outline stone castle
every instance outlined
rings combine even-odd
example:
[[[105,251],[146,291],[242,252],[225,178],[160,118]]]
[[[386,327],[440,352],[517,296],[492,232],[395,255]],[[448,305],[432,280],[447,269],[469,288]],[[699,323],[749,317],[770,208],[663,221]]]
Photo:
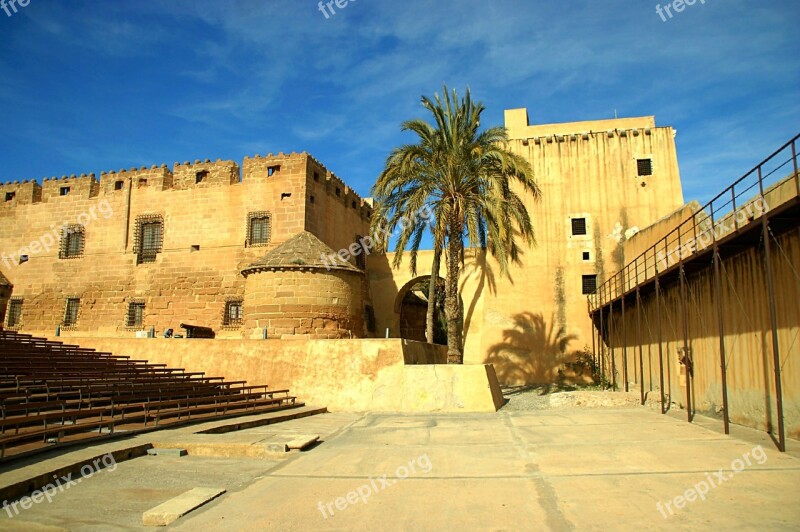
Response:
[[[181,323],[208,330],[219,339],[400,337],[422,341],[425,306],[413,291],[430,275],[431,251],[420,252],[417,277],[407,267],[391,270],[391,256],[361,253],[357,244],[368,233],[372,206],[309,154],[282,154],[245,158],[241,166],[232,161],[210,161],[146,167],[87,175],[0,184],[0,310],[5,328],[40,334],[83,337],[132,337],[145,331],[180,333]],[[540,203],[528,203],[538,242],[506,276],[480,252],[469,256],[460,286],[465,318],[465,363],[494,363],[501,383],[552,382],[562,359],[592,343],[586,296],[625,263],[624,245],[634,234],[684,205],[672,127],[657,127],[653,116],[530,126],[526,109],[506,110],[505,120],[511,149],[529,159],[544,197]],[[329,258],[338,250],[350,250],[332,265]]]

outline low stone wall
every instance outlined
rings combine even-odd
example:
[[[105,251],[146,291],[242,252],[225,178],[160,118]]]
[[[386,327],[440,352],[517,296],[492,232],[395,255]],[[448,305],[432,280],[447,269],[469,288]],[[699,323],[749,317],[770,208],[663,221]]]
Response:
[[[57,340],[88,347],[193,371],[204,371],[207,376],[223,376],[231,380],[245,380],[254,384],[269,384],[272,389],[287,389],[307,404],[327,407],[332,411],[438,412],[493,412],[502,405],[502,398],[493,367],[489,365],[441,365],[446,359],[446,347],[399,339],[318,340],[301,339],[283,340],[214,340],[63,337]]]

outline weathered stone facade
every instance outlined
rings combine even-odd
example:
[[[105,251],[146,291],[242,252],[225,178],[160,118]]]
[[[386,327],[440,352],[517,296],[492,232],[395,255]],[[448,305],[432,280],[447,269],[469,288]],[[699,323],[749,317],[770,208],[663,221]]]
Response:
[[[406,293],[430,272],[431,251],[418,254],[418,275],[412,277],[407,266],[391,270],[392,256],[371,254],[364,272],[364,255],[352,256],[350,264],[337,269],[332,258],[336,250],[351,250],[360,235],[368,235],[371,206],[306,153],[246,158],[241,167],[232,161],[208,161],[103,173],[98,182],[93,176],[1,185],[0,232],[0,267],[14,286],[12,299],[22,300],[19,329],[51,335],[60,324],[63,336],[131,336],[138,330],[177,328],[181,322],[212,328],[219,338],[268,338],[300,336],[324,338],[379,336],[424,338],[424,301],[403,306]],[[469,363],[494,362],[501,382],[553,382],[562,363],[592,343],[585,293],[624,265],[623,245],[632,235],[683,205],[673,128],[656,126],[654,116],[560,124],[530,125],[526,109],[506,111],[509,148],[529,161],[544,195],[540,203],[526,200],[539,244],[523,253],[522,264],[511,268],[509,277],[502,276],[494,261],[469,253],[460,283],[465,320],[465,360]],[[67,311],[69,299],[81,301],[73,324]],[[60,234],[62,226],[84,237],[75,241]],[[127,326],[130,315],[141,318],[141,325]],[[19,265],[22,247],[29,260]]]
[[[356,236],[368,233],[371,206],[310,155],[292,153],[245,158],[241,167],[233,161],[210,161],[137,168],[102,173],[98,181],[94,175],[45,179],[41,186],[34,181],[0,184],[0,268],[13,286],[13,299],[22,301],[19,319],[11,327],[52,335],[59,326],[64,335],[133,336],[136,331],[154,329],[157,335],[170,328],[178,334],[181,322],[214,329],[218,337],[241,338],[246,334],[243,319],[227,320],[226,309],[240,301],[245,312],[248,304],[242,270],[277,246],[304,231],[309,231],[334,250],[350,247]],[[77,300],[77,315],[69,316],[68,300]],[[363,336],[364,330],[353,329],[353,336]]]
[[[520,265],[511,266],[508,277],[501,275],[496,261],[468,252],[460,286],[464,309],[465,363],[494,363],[500,382],[510,384],[555,382],[564,363],[592,344],[592,325],[588,315],[587,293],[594,285],[599,285],[625,265],[624,246],[629,237],[684,205],[673,127],[657,126],[653,116],[580,122],[530,125],[527,109],[506,110],[505,119],[509,149],[528,160],[542,192],[542,201],[525,200],[535,230],[537,245],[524,250]],[[401,268],[394,270],[390,267],[394,256],[370,256],[368,271],[379,331],[389,330],[392,337],[413,326],[405,316],[402,301],[408,289],[431,271],[432,252],[426,251],[417,255],[417,276],[411,276],[406,258]]]
[[[250,338],[300,336],[331,339],[360,337],[365,334],[364,305],[366,286],[365,273],[342,259],[336,260],[335,264],[324,264],[321,258],[331,256],[334,252],[310,232],[302,232],[269,252],[261,259],[244,269],[242,273],[247,277],[246,292],[250,304],[245,307],[244,320],[246,335]]]

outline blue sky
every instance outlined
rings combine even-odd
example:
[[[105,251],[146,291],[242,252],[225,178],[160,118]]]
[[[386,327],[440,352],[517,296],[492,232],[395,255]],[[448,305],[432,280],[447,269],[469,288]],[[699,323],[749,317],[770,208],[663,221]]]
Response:
[[[207,158],[236,160],[255,153],[309,151],[366,197],[391,148],[409,139],[398,130],[401,121],[422,115],[419,96],[441,90],[442,83],[463,90],[467,85],[487,107],[483,124],[502,125],[504,108],[526,107],[534,124],[626,116],[656,115],[657,124],[675,126],[685,197],[705,202],[800,130],[800,3],[795,0],[700,0],[664,23],[656,12],[656,1],[408,0],[354,0],[327,19],[313,0],[222,1],[186,0],[67,1],[33,0],[10,17],[0,10],[0,181],[75,174]]]

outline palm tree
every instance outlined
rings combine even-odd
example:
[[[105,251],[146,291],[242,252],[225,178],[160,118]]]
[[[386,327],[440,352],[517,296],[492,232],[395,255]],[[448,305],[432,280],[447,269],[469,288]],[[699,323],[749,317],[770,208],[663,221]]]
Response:
[[[436,93],[433,100],[423,95],[421,103],[433,116],[433,124],[417,119],[404,122],[401,129],[418,135],[418,143],[400,146],[392,151],[373,189],[378,206],[374,212],[373,227],[391,230],[400,225],[393,267],[401,265],[403,251],[410,244],[412,270],[416,270],[416,257],[419,245],[426,228],[430,227],[446,254],[446,303],[448,355],[448,363],[463,363],[462,339],[463,313],[458,292],[458,280],[464,260],[465,237],[469,248],[487,249],[496,259],[502,273],[507,273],[509,264],[519,262],[521,251],[518,240],[527,245],[535,244],[533,227],[522,199],[511,187],[514,182],[537,200],[541,194],[528,161],[507,149],[507,133],[504,127],[494,127],[479,131],[481,114],[486,108],[479,102],[473,102],[469,89],[460,101],[454,89],[451,95],[445,85],[442,98]],[[415,215],[427,204],[435,218],[424,224]],[[411,217],[415,222],[400,222]]]
[[[379,199],[373,212],[373,234],[383,234],[392,233],[399,226],[401,230],[396,253],[392,265],[395,269],[401,266],[404,251],[408,245],[411,253],[410,268],[412,275],[417,276],[417,255],[426,227],[430,227],[434,237],[434,251],[432,268],[427,295],[428,305],[426,323],[426,339],[428,343],[434,343],[434,331],[439,272],[443,245],[445,238],[445,227],[439,223],[425,203],[419,204],[410,187],[404,187],[400,190],[389,192],[378,189],[383,181],[379,180],[373,188],[373,194]],[[430,172],[433,167],[425,157],[419,157],[413,169],[388,164],[381,176],[395,175],[382,180],[385,182],[403,180],[402,175],[415,175],[417,180],[434,179]],[[387,239],[378,243],[379,250],[387,251],[390,243]]]
[[[435,238],[432,268],[429,284],[428,297],[428,305],[426,321],[426,338],[428,343],[434,343],[434,325],[436,304],[437,298],[436,299],[441,259],[442,249],[442,243],[440,239]]]

